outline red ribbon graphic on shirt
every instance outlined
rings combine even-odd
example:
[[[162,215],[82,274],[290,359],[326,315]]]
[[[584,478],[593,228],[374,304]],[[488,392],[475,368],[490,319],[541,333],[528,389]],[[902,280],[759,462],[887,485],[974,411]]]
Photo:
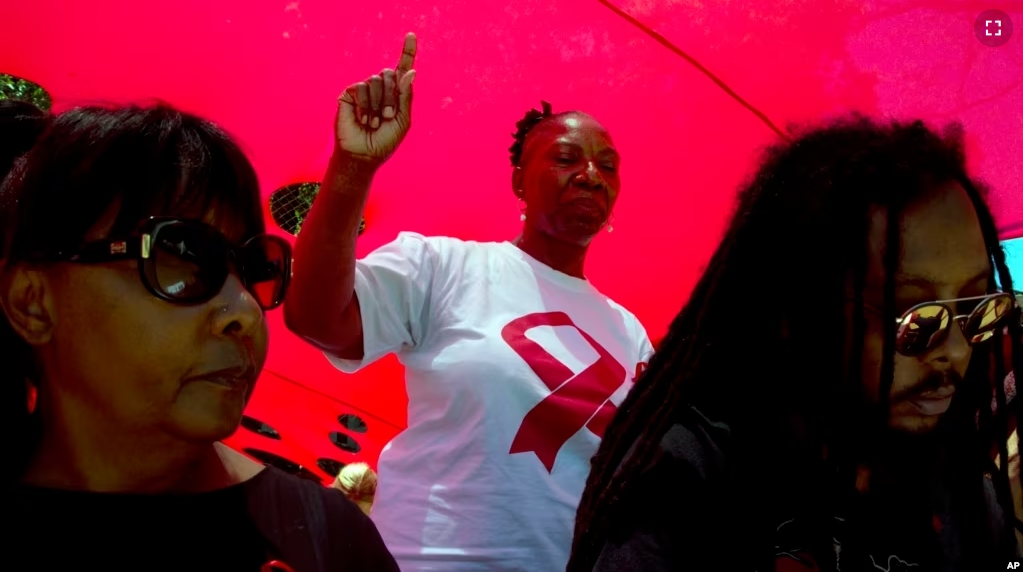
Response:
[[[625,381],[626,369],[593,338],[573,323],[569,316],[562,312],[529,314],[511,322],[502,329],[502,337],[552,392],[527,413],[512,443],[510,454],[533,451],[550,473],[557,455],[564,443],[585,426],[600,438],[617,409],[608,399]],[[538,344],[524,335],[528,330],[542,326],[569,326],[575,328],[598,353],[600,359],[577,375]]]

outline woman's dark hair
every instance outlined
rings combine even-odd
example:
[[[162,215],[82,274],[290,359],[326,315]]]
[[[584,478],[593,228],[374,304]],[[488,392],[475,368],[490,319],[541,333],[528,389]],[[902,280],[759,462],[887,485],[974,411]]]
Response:
[[[516,123],[517,130],[512,135],[514,139],[514,143],[509,149],[511,156],[511,164],[514,168],[520,166],[523,151],[527,134],[536,126],[546,119],[560,115],[552,113],[552,105],[546,101],[542,101],[542,111],[534,109],[529,110],[521,120]]]
[[[242,231],[247,236],[263,233],[264,226],[257,175],[243,152],[229,136],[209,122],[161,104],[153,107],[79,108],[52,117],[26,104],[0,103],[0,164],[9,168],[0,174],[0,230],[3,268],[39,255],[80,245],[101,220],[116,213],[109,236],[127,236],[135,231],[139,223],[149,216],[164,215],[201,218],[212,212],[218,224]],[[32,350],[4,318],[0,323],[0,342],[7,358],[0,369],[0,432],[11,446],[0,465],[0,481],[19,480],[36,449],[42,425],[38,412],[28,410],[28,395],[34,385],[41,392]]]
[[[871,405],[864,395],[860,366],[866,326],[862,307],[871,214],[879,209],[888,216],[883,314],[895,324],[895,279],[900,249],[899,214],[906,205],[945,183],[959,182],[973,202],[1001,290],[1011,291],[1012,284],[991,212],[980,187],[966,172],[961,129],[956,125],[940,136],[920,122],[880,124],[856,115],[804,133],[795,140],[769,148],[758,171],[739,194],[737,209],[710,263],[649,364],[611,422],[595,457],[578,512],[570,571],[590,571],[604,543],[618,532],[631,529],[643,512],[625,510],[641,472],[655,462],[662,437],[690,406],[731,428],[726,453],[742,512],[735,517],[736,548],[758,569],[774,569],[774,534],[780,512],[795,511],[810,518],[817,536],[809,547],[822,570],[834,570],[836,563],[832,545],[836,486],[853,486],[856,466],[870,454],[887,421],[887,402]],[[1005,464],[996,472],[989,452],[995,448],[1005,460],[1008,414],[1002,380],[1007,376],[1004,338],[977,348],[949,418],[955,425],[956,482],[970,491],[972,519],[965,529],[964,553],[980,559],[991,541],[980,496],[985,472],[993,473],[1009,536],[1015,521]],[[888,396],[893,379],[895,327],[887,329],[879,395]],[[1014,368],[1021,367],[1019,319],[1010,324]],[[1000,405],[996,416],[991,409],[992,398]],[[850,300],[855,311],[851,324],[848,318]]]

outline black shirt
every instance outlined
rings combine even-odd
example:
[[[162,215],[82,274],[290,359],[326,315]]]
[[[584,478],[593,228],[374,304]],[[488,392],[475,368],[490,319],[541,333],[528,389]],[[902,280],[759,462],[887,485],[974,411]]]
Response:
[[[268,467],[245,483],[202,494],[164,495],[121,494],[55,490],[21,486],[5,490],[2,496],[3,542],[0,558],[4,570],[202,571],[255,572],[271,560],[283,561],[296,572],[395,572],[399,570],[372,522],[357,507],[337,491]]]
[[[774,571],[814,572],[819,570],[808,549],[808,541],[814,537],[813,523],[791,514],[768,519],[774,531],[772,538],[752,538],[749,510],[735,501],[735,482],[728,477],[728,454],[729,426],[711,421],[693,408],[663,436],[654,462],[636,476],[631,491],[625,495],[593,572],[652,572],[720,570],[750,571],[758,569],[753,544],[774,552]],[[835,515],[833,547],[838,557],[840,569],[846,572],[946,571],[976,572],[990,568],[962,561],[958,543],[961,530],[955,517],[940,506],[934,507],[934,526],[923,526],[890,502],[861,497],[849,490],[848,501],[839,502],[842,512]],[[1005,546],[1000,534],[1003,518],[990,482],[986,482],[985,499],[989,506],[992,543]],[[856,538],[865,539],[866,544],[851,554],[843,543],[852,537],[854,526]],[[992,562],[1002,562],[1004,555],[990,554]]]

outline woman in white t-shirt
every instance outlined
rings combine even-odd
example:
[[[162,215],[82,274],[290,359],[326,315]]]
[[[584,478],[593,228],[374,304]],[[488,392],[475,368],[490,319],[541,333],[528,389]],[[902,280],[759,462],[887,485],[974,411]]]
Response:
[[[592,238],[609,225],[620,185],[618,155],[606,130],[590,116],[576,112],[552,114],[548,104],[520,120],[512,149],[513,191],[520,202],[524,224],[521,235],[511,242],[483,243],[405,233],[360,261],[355,259],[355,242],[364,204],[375,172],[396,149],[410,128],[415,36],[407,36],[398,66],[349,87],[340,98],[334,151],[323,186],[297,240],[293,285],[284,310],[288,328],[319,348],[342,371],[353,372],[392,352],[405,366],[409,400],[408,427],[387,446],[379,458],[379,493],[372,517],[403,571],[432,570],[457,571],[564,570],[569,555],[575,513],[600,436],[652,349],[642,326],[631,313],[599,293],[583,276],[584,259]]]

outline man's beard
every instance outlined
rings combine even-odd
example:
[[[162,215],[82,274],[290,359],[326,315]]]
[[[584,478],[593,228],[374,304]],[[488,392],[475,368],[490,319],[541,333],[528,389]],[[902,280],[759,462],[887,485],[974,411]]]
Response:
[[[972,413],[964,410],[966,397],[963,376],[953,371],[943,372],[934,372],[915,385],[892,397],[891,405],[920,397],[924,393],[937,391],[952,384],[956,389],[950,409],[941,416],[932,430],[920,433],[911,433],[896,429],[888,428],[880,433],[880,438],[875,444],[878,453],[873,458],[897,473],[910,474],[933,471],[950,461],[949,456],[957,457],[966,442],[971,442],[976,429]]]

